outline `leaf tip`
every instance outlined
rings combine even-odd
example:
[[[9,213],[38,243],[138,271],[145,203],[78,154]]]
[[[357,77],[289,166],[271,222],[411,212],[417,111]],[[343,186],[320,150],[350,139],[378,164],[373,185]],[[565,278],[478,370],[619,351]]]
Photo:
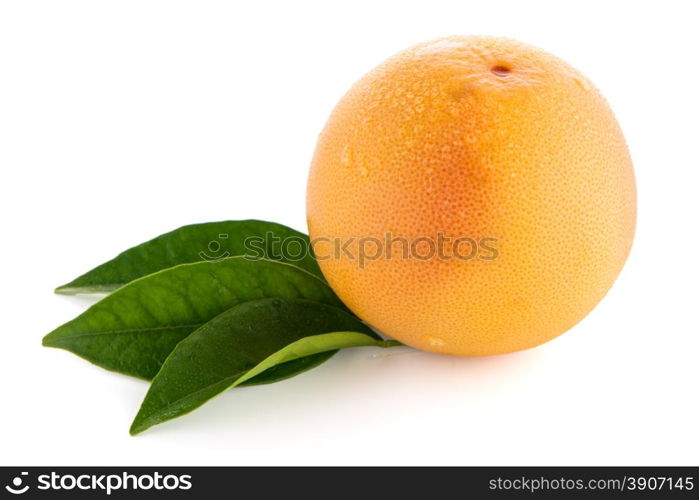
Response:
[[[61,295],[70,295],[75,294],[75,292],[70,286],[70,284],[65,284],[55,288],[53,292],[56,294]]]
[[[47,347],[53,347],[57,346],[53,342],[53,335],[52,337],[53,332],[51,332],[43,337],[42,340],[42,346]]]
[[[149,415],[142,407],[137,413],[134,418],[129,429],[129,433],[132,437],[145,431],[151,427],[157,424],[151,417],[153,415]]]
[[[139,434],[148,429],[152,425],[148,425],[147,420],[142,418],[140,411],[134,419],[129,429],[129,433],[131,436],[135,436]]]
[[[129,435],[133,437],[139,434],[145,430],[144,428],[141,428],[134,423],[133,423],[129,429]]]

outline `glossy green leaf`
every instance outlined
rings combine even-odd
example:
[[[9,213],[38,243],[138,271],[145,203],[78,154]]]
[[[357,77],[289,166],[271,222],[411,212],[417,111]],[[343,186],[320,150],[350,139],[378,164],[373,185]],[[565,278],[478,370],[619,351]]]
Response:
[[[239,384],[241,386],[248,386],[269,384],[277,382],[293,377],[310,370],[322,364],[335,355],[339,351],[333,350],[310,355],[293,360],[288,361],[270,368],[254,377]]]
[[[43,345],[66,349],[104,368],[146,379],[154,377],[165,359],[179,342],[203,324],[230,308],[244,302],[265,298],[302,298],[345,308],[327,284],[302,269],[285,263],[263,260],[250,261],[242,257],[232,257],[216,262],[201,262],[177,266],[144,277],[130,283],[93,305],[81,315],[50,333],[43,340]]]
[[[308,237],[304,234],[280,224],[256,220],[228,221],[188,225],[162,235],[125,251],[113,259],[89,271],[71,282],[57,288],[55,292],[65,294],[110,292],[138,278],[181,264],[205,261],[216,261],[228,257],[245,255],[252,259],[262,258],[290,263],[324,279],[311,252]]]
[[[133,423],[130,432],[136,434],[152,426],[190,412],[217,395],[283,363],[318,353],[356,346],[392,346],[398,343],[382,340],[354,316],[335,307],[304,300],[267,299],[241,304],[216,317],[181,342],[170,355],[155,378]]]

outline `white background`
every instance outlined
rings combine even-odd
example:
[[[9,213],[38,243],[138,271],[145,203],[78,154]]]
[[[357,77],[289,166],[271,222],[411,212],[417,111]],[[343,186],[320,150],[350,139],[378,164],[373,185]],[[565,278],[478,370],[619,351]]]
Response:
[[[697,383],[699,379],[697,190],[699,185],[697,28],[691,2],[441,2],[329,2],[21,1],[0,3],[0,161],[2,330],[0,334],[0,465],[345,464],[600,464],[699,464]],[[304,193],[307,170],[317,135],[333,106],[354,80],[392,53],[423,40],[450,34],[491,34],[517,38],[555,53],[586,73],[606,94],[626,134],[636,168],[639,197],[638,235],[627,266],[606,299],[576,328],[546,345],[518,354],[478,359],[451,358],[400,348],[379,352],[369,349],[348,350],[312,372],[276,385],[232,390],[193,414],[130,438],[127,430],[148,385],[98,368],[65,351],[40,347],[42,335],[81,312],[90,300],[52,295],[52,289],[130,246],[187,223],[251,217],[278,221],[304,231]]]

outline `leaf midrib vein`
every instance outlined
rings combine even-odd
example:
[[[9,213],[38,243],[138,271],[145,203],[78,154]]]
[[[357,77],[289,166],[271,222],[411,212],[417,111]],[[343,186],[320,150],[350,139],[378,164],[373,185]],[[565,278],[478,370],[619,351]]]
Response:
[[[119,330],[115,330],[95,332],[90,332],[61,336],[55,340],[59,340],[94,336],[116,334],[120,334],[155,331],[162,330],[184,329],[189,328],[197,328],[203,325],[205,323],[198,323],[194,324],[172,325],[165,326],[142,328],[136,328]]]

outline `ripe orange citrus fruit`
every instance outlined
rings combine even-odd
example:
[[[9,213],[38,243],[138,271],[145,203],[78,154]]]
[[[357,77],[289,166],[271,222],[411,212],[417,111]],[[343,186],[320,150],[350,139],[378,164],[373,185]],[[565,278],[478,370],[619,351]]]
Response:
[[[308,180],[307,211],[309,230],[322,272],[342,300],[361,318],[381,332],[420,349],[459,355],[490,355],[528,348],[552,339],[575,325],[601,300],[618,275],[629,252],[635,230],[636,196],[633,169],[622,133],[605,99],[588,79],[559,58],[514,40],[471,36],[440,39],[417,45],[387,60],[357,82],[335,107],[318,141]]]

